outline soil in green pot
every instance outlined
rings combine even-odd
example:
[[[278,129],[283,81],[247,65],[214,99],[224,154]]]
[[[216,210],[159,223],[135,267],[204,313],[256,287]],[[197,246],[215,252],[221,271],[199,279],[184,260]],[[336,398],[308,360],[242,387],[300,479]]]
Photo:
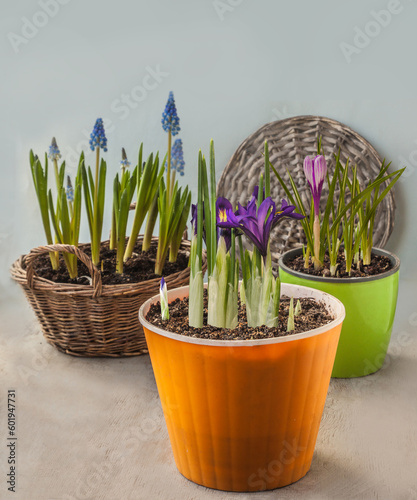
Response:
[[[339,278],[362,277],[373,276],[384,273],[393,267],[390,259],[384,256],[371,254],[371,264],[365,267],[361,259],[359,267],[355,264],[352,265],[351,274],[346,271],[346,265],[343,252],[339,252],[337,262],[338,264],[336,277]],[[287,260],[285,263],[290,269],[313,276],[320,276],[331,277],[330,272],[330,262],[328,254],[326,252],[324,259],[323,268],[319,270],[315,270],[311,261],[308,268],[304,267],[305,263],[302,255]]]
[[[169,304],[170,319],[166,321],[162,321],[159,301],[151,306],[146,318],[152,324],[168,331],[182,335],[205,339],[220,340],[250,340],[285,336],[300,333],[324,326],[334,320],[333,316],[329,313],[325,305],[311,298],[300,298],[302,313],[294,318],[294,330],[287,332],[287,327],[290,299],[289,297],[281,297],[279,315],[279,324],[277,328],[269,328],[264,325],[259,327],[249,327],[246,320],[246,306],[239,301],[238,306],[238,326],[234,329],[217,328],[207,324],[207,293],[205,289],[204,294],[204,316],[202,329],[189,327],[188,320],[188,308],[189,304],[188,297],[182,300],[177,299]],[[294,296],[294,308],[297,300]]]
[[[115,274],[116,264],[116,250],[110,250],[108,242],[104,242],[101,247],[100,256],[102,263],[101,273],[103,285],[109,285],[135,283],[153,279],[158,277],[154,272],[157,249],[157,242],[152,242],[149,251],[142,252],[141,247],[141,243],[136,243],[132,257],[124,264],[124,274]],[[89,275],[89,271],[83,263],[78,260],[78,278],[72,279],[70,278],[63,259],[62,254],[60,254],[60,265],[58,270],[54,271],[52,268],[49,255],[42,255],[37,258],[34,264],[34,269],[37,275],[41,277],[57,283],[66,283],[87,285],[90,284]],[[176,262],[170,263],[167,258],[163,270],[163,275],[166,276],[182,271],[188,266],[189,252],[180,248]],[[89,245],[81,248],[87,255],[91,257],[91,249]]]

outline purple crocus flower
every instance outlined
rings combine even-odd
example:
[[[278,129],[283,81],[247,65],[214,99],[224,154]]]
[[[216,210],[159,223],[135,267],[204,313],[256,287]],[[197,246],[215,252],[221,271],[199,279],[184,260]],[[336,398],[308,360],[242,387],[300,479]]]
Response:
[[[326,176],[327,171],[327,167],[325,159],[323,155],[319,155],[312,159],[308,156],[304,159],[304,171],[312,193],[314,204],[314,208],[315,216],[319,216],[319,206],[321,194],[322,189],[324,180]]]

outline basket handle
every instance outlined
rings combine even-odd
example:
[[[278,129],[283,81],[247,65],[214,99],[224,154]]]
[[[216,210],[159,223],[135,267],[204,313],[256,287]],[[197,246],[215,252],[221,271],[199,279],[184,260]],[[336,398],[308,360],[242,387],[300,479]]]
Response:
[[[86,265],[92,278],[93,294],[93,298],[100,297],[102,292],[102,283],[101,274],[88,255],[84,253],[81,249],[72,245],[62,244],[56,244],[54,245],[47,245],[34,248],[24,257],[24,261],[26,264],[26,276],[28,285],[32,290],[34,287],[34,277],[37,276],[34,270],[33,265],[34,261],[38,256],[52,252],[64,252],[76,255],[78,259]]]

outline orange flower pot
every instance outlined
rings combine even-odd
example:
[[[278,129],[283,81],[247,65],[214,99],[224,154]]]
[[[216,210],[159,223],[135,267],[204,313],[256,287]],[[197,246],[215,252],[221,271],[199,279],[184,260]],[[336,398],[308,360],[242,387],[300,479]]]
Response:
[[[302,478],[310,468],[333,365],[341,328],[345,313],[341,302],[326,293],[306,287],[283,284],[282,294],[297,297],[311,297],[324,302],[333,313],[335,320],[323,327],[300,334],[277,338],[246,341],[225,341],[205,340],[183,336],[160,329],[147,322],[145,318],[151,304],[159,300],[158,295],[144,303],[140,309],[139,318],[143,326],[164,414],[177,467],[184,476],[194,482],[207,487],[230,491],[255,491],[272,489],[288,485]],[[188,286],[168,291],[168,301],[188,296]]]

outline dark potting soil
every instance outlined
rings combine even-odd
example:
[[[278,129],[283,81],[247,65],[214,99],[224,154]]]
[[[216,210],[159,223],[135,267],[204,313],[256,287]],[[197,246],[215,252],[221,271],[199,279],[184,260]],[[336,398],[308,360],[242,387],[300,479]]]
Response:
[[[136,243],[132,256],[124,265],[124,270],[123,274],[116,274],[116,250],[109,250],[108,242],[102,245],[100,253],[102,283],[105,285],[136,283],[160,277],[154,273],[157,248],[157,243],[153,241],[149,250],[150,251],[142,252],[141,247],[141,243]],[[57,283],[90,285],[90,275],[86,266],[80,261],[78,261],[78,278],[71,279],[66,268],[64,260],[61,252],[60,256],[59,269],[55,271],[52,268],[49,255],[42,255],[37,258],[34,264],[34,268],[37,275],[41,277]],[[167,276],[183,270],[188,266],[189,252],[184,250],[180,249],[176,263],[170,263],[167,258],[163,270],[163,276]],[[82,249],[87,255],[91,257],[91,250],[89,246]]]
[[[206,339],[219,340],[248,340],[279,337],[303,332],[320,327],[331,322],[334,318],[329,313],[325,305],[310,298],[300,298],[302,313],[294,318],[295,329],[287,333],[287,325],[290,301],[290,297],[281,297],[279,313],[279,324],[277,328],[269,328],[265,326],[255,327],[249,327],[246,320],[246,306],[239,301],[238,308],[238,326],[234,329],[217,328],[207,324],[207,294],[205,290],[204,295],[204,325],[201,329],[190,327],[188,323],[188,308],[189,304],[188,297],[182,300],[177,299],[169,304],[170,319],[166,321],[161,320],[160,302],[151,306],[146,318],[152,324],[168,331],[187,336]],[[296,298],[294,298],[294,309],[296,304]]]
[[[359,269],[354,263],[352,267],[350,276],[346,270],[346,264],[343,252],[339,253],[337,260],[338,265],[337,270],[337,274],[335,277],[340,278],[361,277],[374,276],[388,271],[393,267],[391,261],[388,257],[372,254],[371,255],[371,264],[365,267],[361,259]],[[330,262],[328,254],[326,254],[323,261],[324,268],[320,270],[315,270],[312,262],[310,262],[308,268],[304,268],[304,260],[303,256],[298,256],[287,261],[286,264],[290,269],[309,275],[324,277],[331,277],[330,272]]]

